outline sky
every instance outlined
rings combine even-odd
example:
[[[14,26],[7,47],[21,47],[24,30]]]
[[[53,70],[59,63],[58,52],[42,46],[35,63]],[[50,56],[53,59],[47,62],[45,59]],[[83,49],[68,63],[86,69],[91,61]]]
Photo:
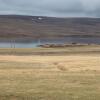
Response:
[[[0,0],[0,14],[8,14],[25,15],[41,16],[45,16],[60,17],[100,17],[100,0]]]

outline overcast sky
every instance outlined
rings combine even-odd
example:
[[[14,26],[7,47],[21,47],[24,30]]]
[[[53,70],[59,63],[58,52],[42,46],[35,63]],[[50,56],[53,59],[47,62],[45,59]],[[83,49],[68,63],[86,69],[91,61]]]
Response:
[[[0,0],[0,14],[15,14],[28,15],[43,16],[47,16],[64,17],[100,17],[100,0]]]

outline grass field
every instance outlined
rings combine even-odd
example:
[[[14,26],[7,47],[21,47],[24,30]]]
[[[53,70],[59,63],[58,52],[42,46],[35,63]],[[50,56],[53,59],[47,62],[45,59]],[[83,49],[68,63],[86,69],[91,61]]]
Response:
[[[100,100],[100,46],[85,46],[83,47],[76,47],[60,48],[54,49],[56,48],[45,48],[25,49],[0,49],[0,100]]]

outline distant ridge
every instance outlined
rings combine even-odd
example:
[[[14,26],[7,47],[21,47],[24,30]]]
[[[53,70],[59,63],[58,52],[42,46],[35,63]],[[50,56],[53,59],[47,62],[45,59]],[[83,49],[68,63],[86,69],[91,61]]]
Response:
[[[54,17],[38,16],[30,16],[14,15],[0,15],[0,37],[3,38],[45,38],[43,37],[50,38],[65,37],[69,36],[86,37],[100,37],[100,18],[58,18]]]

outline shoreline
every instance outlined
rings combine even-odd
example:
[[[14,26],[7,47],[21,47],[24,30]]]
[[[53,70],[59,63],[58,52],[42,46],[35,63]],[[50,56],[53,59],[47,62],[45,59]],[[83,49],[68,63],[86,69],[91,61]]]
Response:
[[[0,55],[20,55],[18,56],[27,55],[43,55],[41,56],[45,55],[43,56],[49,55],[54,56],[52,55],[57,55],[55,56],[60,55],[71,55],[76,54],[74,55],[83,54],[95,54],[93,55],[98,54],[100,54],[100,45],[86,45],[84,46],[75,46],[61,47],[57,48],[59,47],[55,48],[44,48],[40,47],[32,48],[0,48]]]

